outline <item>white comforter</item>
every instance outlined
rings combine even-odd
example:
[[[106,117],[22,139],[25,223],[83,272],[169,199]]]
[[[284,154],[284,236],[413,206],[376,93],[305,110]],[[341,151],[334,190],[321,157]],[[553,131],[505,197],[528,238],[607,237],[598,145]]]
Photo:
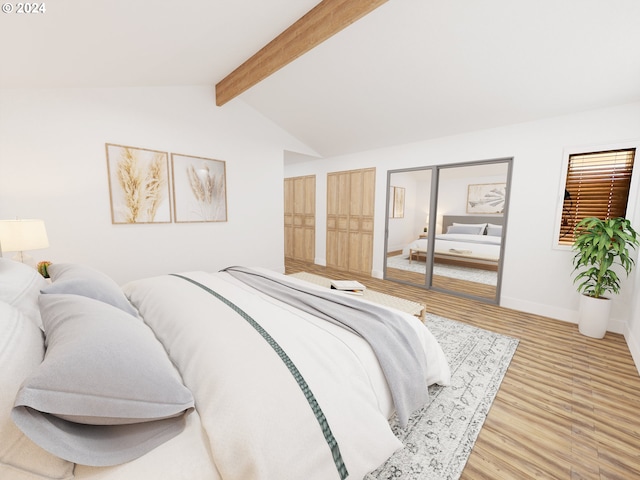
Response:
[[[132,282],[124,287],[125,292],[164,346],[187,386],[193,392],[197,410],[184,434],[146,456],[123,466],[100,470],[77,466],[77,478],[151,478],[149,468],[155,468],[158,478],[177,478],[241,480],[261,479],[324,480],[340,478],[331,452],[316,418],[295,380],[269,344],[237,313],[202,289],[175,276],[163,276]],[[341,328],[294,309],[255,291],[224,273],[193,272],[186,275],[214,290],[238,306],[259,323],[278,343],[293,361],[308,384],[326,417],[351,479],[359,479],[382,464],[401,444],[391,431],[388,421],[393,412],[390,394],[376,358],[364,340]],[[407,314],[406,319],[424,346],[428,369],[425,385],[433,383],[449,384],[450,371],[442,350],[426,327],[417,318]],[[175,477],[166,475],[162,468],[163,463],[177,462],[188,457],[198,470]],[[158,460],[154,466],[146,457],[155,455]]]
[[[448,254],[464,251],[468,256],[482,259],[499,261],[500,255],[501,237],[484,235],[458,234],[437,234],[435,241],[435,253]],[[428,239],[419,238],[408,245],[403,249],[403,254],[409,256],[409,249],[427,251],[427,245]],[[453,248],[454,252],[450,252]]]

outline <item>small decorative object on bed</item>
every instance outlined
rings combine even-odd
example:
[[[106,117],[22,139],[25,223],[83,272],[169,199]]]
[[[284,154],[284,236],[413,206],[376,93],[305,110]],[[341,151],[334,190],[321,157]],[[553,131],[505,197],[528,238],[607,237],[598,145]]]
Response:
[[[171,154],[172,164],[175,222],[227,222],[226,177],[226,163],[223,161],[178,154]]]
[[[504,209],[506,192],[506,183],[491,183],[489,184],[471,184],[468,186],[467,207],[467,213],[474,214],[492,214],[503,213]]]
[[[45,278],[49,278],[48,268],[51,264],[51,262],[49,261],[39,261],[37,265],[37,271]]]
[[[164,152],[133,147],[110,144],[106,143],[106,149],[112,220],[112,224],[157,223],[171,223],[171,215],[168,176],[168,154]]]
[[[586,217],[576,225],[576,239],[572,248],[576,252],[573,258],[574,274],[574,283],[580,282],[577,288],[581,294],[579,312],[579,331],[584,335],[595,338],[603,338],[606,333],[611,305],[610,299],[603,295],[610,293],[620,293],[620,280],[613,266],[618,265],[628,276],[635,264],[629,249],[634,249],[640,244],[635,231],[628,220],[622,217],[603,220],[593,217]]]

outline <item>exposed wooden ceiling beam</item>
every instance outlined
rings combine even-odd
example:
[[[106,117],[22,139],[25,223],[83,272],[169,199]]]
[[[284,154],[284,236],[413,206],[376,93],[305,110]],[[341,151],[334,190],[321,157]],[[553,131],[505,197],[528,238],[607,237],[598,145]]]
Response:
[[[289,63],[340,31],[381,5],[388,0],[324,0],[284,31],[216,85],[216,105],[221,106]]]

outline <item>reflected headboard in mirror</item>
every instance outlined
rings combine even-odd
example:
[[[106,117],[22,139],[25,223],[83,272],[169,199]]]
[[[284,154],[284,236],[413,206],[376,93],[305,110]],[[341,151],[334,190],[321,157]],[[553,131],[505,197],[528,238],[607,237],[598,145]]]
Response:
[[[446,233],[448,227],[454,223],[467,224],[472,224],[491,223],[495,225],[504,225],[504,217],[501,215],[443,215],[442,232]]]

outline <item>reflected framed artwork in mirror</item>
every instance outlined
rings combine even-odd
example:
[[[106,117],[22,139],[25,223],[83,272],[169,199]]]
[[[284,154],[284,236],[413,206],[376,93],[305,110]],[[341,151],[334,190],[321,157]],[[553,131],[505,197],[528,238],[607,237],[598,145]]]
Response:
[[[404,218],[405,196],[405,188],[392,186],[390,189],[390,198],[392,202],[392,206],[390,209],[390,218]]]
[[[472,214],[500,214],[504,212],[506,189],[506,183],[490,183],[486,184],[471,184],[468,186],[467,203],[467,213]]]

